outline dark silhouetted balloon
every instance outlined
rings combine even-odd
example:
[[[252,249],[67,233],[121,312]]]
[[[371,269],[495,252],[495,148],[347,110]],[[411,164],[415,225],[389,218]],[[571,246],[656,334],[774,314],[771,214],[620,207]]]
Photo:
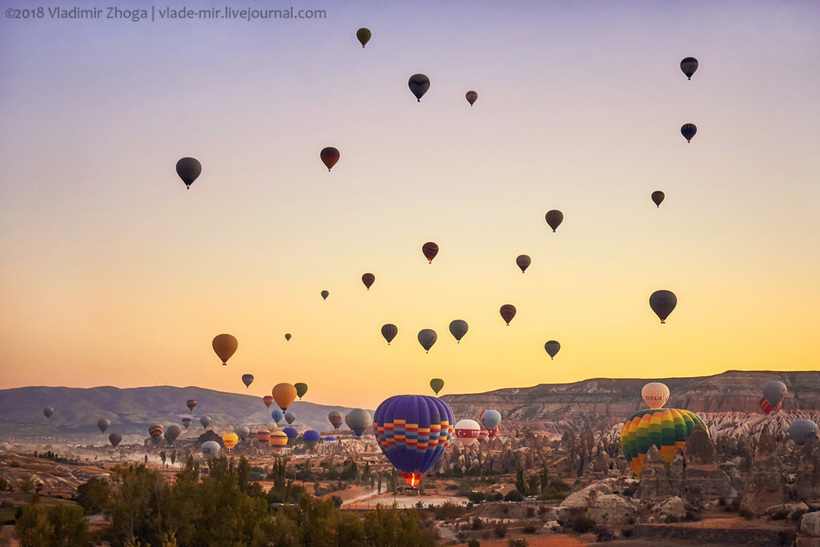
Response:
[[[551,227],[554,233],[558,226],[562,223],[563,219],[563,213],[559,210],[551,210],[546,213],[545,217],[547,224]]]
[[[201,173],[202,167],[200,162],[194,158],[188,157],[184,157],[179,160],[176,165],[176,172],[189,190],[191,184],[196,180]]]
[[[379,405],[374,416],[374,432],[381,450],[411,487],[416,487],[424,474],[436,463],[449,445],[454,435],[455,418],[449,406],[437,397],[417,395],[403,395],[388,398]]]
[[[368,290],[373,284],[375,280],[375,278],[374,274],[370,273],[365,273],[362,277],[362,281]]]
[[[123,436],[118,433],[114,432],[109,435],[109,441],[113,447],[117,447],[120,443],[122,441],[122,437]]]
[[[430,386],[433,390],[436,395],[442,390],[445,384],[444,380],[440,378],[434,378],[430,380]]]
[[[293,336],[289,333],[284,334],[286,341],[290,341],[292,337]]]
[[[357,30],[356,35],[357,38],[364,48],[369,41],[371,39],[372,35],[371,31],[367,28],[361,28]]]
[[[45,417],[50,418],[54,412],[54,409],[51,407],[44,407],[42,411],[45,416]]]
[[[531,258],[527,255],[519,255],[516,259],[516,263],[523,273],[524,273],[531,263]]]
[[[346,425],[355,433],[357,437],[361,437],[367,428],[374,423],[369,412],[363,409],[355,409],[346,415],[345,420]]]
[[[329,173],[333,166],[337,163],[340,158],[340,153],[336,148],[332,147],[326,147],[320,152],[320,156],[321,160],[328,169]]]
[[[422,329],[418,334],[418,341],[427,352],[429,352],[430,348],[434,345],[437,339],[437,335],[435,331],[431,329]]]
[[[468,91],[466,94],[466,98],[470,105],[471,106],[474,104],[478,97],[478,96],[477,92],[473,91]]]
[[[655,191],[651,193],[651,198],[658,208],[661,203],[662,203],[665,197],[665,196],[664,192],[660,191]]]
[[[189,428],[192,422],[192,418],[188,417],[181,418],[181,422],[186,430]]]
[[[680,63],[680,67],[683,72],[687,77],[690,81],[692,76],[696,71],[698,67],[698,61],[693,57],[685,57]]]
[[[780,407],[781,404],[787,393],[787,387],[783,382],[777,381],[769,381],[763,387],[762,392],[764,397],[772,407]]]
[[[560,343],[554,340],[551,340],[545,343],[545,350],[550,356],[552,360],[560,350]]]
[[[299,398],[301,400],[308,390],[308,386],[306,383],[300,382],[299,383],[295,383],[294,386],[296,390],[297,395]]]
[[[430,80],[425,74],[416,74],[411,76],[408,82],[408,85],[411,91],[416,98],[419,103],[421,98],[426,92],[427,92],[430,86]]]
[[[244,374],[242,377],[242,382],[247,386],[245,387],[249,387],[250,385],[254,380],[254,376],[251,374]]]
[[[389,345],[397,334],[398,330],[396,325],[392,324],[384,324],[381,329],[381,333]]]
[[[439,246],[433,242],[428,242],[423,245],[422,250],[424,255],[428,260],[430,264],[432,261],[436,256],[439,250]]]
[[[455,320],[450,323],[449,328],[450,332],[459,343],[468,330],[468,325],[466,321],[460,320]]]
[[[504,304],[500,309],[500,314],[509,327],[509,324],[515,316],[517,311],[514,305],[508,304]]]
[[[226,365],[231,356],[234,354],[238,347],[238,342],[236,338],[229,334],[220,334],[215,337],[212,342],[212,346],[218,357],[222,360],[222,364]]]
[[[818,436],[818,427],[816,423],[808,419],[796,419],[789,427],[788,438],[793,441],[798,445],[805,445],[814,442]]]
[[[328,418],[331,424],[333,425],[334,429],[338,429],[344,421],[344,415],[339,411],[332,411],[328,413]]]
[[[677,302],[676,295],[670,291],[666,290],[657,290],[650,296],[649,303],[651,308],[657,315],[663,324],[671,312],[675,309]]]
[[[165,429],[164,433],[164,437],[166,441],[169,445],[173,445],[174,442],[181,433],[181,427],[175,424],[171,424]]]
[[[325,290],[322,290],[321,293],[320,293],[324,301],[325,300],[326,300],[329,295],[329,291]]]
[[[697,132],[697,128],[695,124],[689,123],[685,123],[681,128],[681,134],[686,138],[687,142],[690,142]]]
[[[197,403],[197,401],[193,399],[190,399],[186,401],[186,406],[190,409],[188,410],[192,412],[195,407]]]
[[[106,430],[107,430],[111,423],[109,419],[102,418],[98,420],[97,425],[97,426],[103,434]]]

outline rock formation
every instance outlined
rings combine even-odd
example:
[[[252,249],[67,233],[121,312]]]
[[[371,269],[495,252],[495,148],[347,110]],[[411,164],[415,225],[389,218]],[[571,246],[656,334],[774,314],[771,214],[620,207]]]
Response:
[[[716,450],[706,430],[701,426],[696,426],[690,435],[686,443],[685,454],[685,466],[681,491],[683,498],[689,502],[703,505],[721,499],[725,501],[734,498],[737,494],[732,488],[731,481],[728,475],[719,467]]]
[[[751,470],[746,478],[743,498],[741,507],[754,514],[761,514],[767,507],[785,502],[784,489],[784,483],[777,457],[777,446],[774,438],[770,433],[768,428],[764,428],[759,438],[757,448]]]

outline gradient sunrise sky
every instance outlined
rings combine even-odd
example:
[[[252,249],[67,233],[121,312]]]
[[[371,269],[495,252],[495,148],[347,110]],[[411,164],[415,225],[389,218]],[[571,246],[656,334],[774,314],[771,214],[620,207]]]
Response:
[[[99,386],[191,385],[263,396],[276,382],[307,382],[307,401],[372,408],[396,393],[430,393],[429,379],[445,378],[444,395],[606,377],[695,376],[742,370],[817,370],[820,350],[816,312],[820,303],[820,4],[814,1],[676,2],[367,2],[293,2],[295,9],[326,9],[326,18],[309,20],[157,20],[93,19],[16,18],[9,10],[0,22],[0,343],[4,349],[0,389],[32,385]],[[676,292],[679,306],[662,326],[647,303],[658,288]],[[239,350],[224,368],[211,350],[211,338],[225,331],[239,338]],[[204,172],[188,191],[175,173],[175,162],[184,155],[199,158]],[[432,87],[418,104],[406,82],[415,73],[428,74]],[[337,146],[342,158],[329,174],[318,158],[323,147]],[[423,327],[438,331],[436,346],[426,355],[415,337]],[[465,319],[471,328],[459,345],[447,331],[453,319]],[[543,219],[548,209],[562,209],[565,221],[553,234]],[[439,243],[440,254],[429,266],[420,249],[427,240]],[[286,10],[291,3],[249,0],[242,7]],[[701,62],[690,82],[678,67],[687,55]],[[390,347],[379,334],[384,323],[395,323],[400,331]],[[374,37],[363,50],[354,35],[359,27],[371,28]],[[519,313],[506,327],[498,308],[509,302]],[[690,145],[679,132],[687,121],[699,128]],[[543,349],[550,338],[563,346],[553,362]],[[514,260],[524,252],[533,259],[523,276]],[[116,2],[121,9],[150,9],[149,2]],[[218,3],[184,2],[189,9],[222,8]],[[659,209],[649,199],[654,189],[667,193]],[[360,281],[366,271],[377,277],[369,292]],[[471,89],[480,95],[472,109],[463,96]],[[257,377],[249,390],[239,380],[244,372]],[[80,0],[63,8],[103,6]]]

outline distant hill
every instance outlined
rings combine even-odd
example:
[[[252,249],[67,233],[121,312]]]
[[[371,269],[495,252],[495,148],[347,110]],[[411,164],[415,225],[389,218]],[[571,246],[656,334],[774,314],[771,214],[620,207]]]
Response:
[[[115,431],[123,435],[146,435],[149,424],[158,423],[164,426],[173,423],[180,424],[183,417],[188,416],[194,419],[189,431],[198,435],[203,431],[198,419],[206,415],[212,418],[211,426],[218,431],[239,424],[267,424],[272,422],[270,411],[279,408],[274,404],[267,410],[261,397],[217,391],[195,387],[182,388],[166,386],[123,389],[108,386],[85,389],[60,387],[31,387],[0,390],[0,440],[11,437],[23,439],[45,436],[98,438],[100,432],[96,425],[99,418],[108,418],[112,425],[107,433]],[[345,414],[352,408],[321,405],[298,400],[288,409],[298,416],[293,425],[301,431],[309,428],[325,431],[333,429],[326,416],[332,410],[338,410]],[[41,411],[46,405],[55,408],[54,414],[48,420]],[[195,399],[197,403],[192,414],[186,407],[187,399]],[[283,418],[279,427],[288,426]]]

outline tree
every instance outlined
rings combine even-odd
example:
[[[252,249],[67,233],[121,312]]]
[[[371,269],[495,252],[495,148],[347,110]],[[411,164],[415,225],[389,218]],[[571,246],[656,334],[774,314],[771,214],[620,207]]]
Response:
[[[47,508],[39,503],[33,503],[22,508],[22,514],[15,524],[15,528],[20,538],[21,547],[69,547],[86,545],[88,541],[88,521],[84,516],[82,508],[74,505],[62,504]]]
[[[107,503],[111,493],[111,489],[106,479],[94,477],[85,483],[78,486],[75,501],[85,510],[86,514],[93,514],[102,512]]]

